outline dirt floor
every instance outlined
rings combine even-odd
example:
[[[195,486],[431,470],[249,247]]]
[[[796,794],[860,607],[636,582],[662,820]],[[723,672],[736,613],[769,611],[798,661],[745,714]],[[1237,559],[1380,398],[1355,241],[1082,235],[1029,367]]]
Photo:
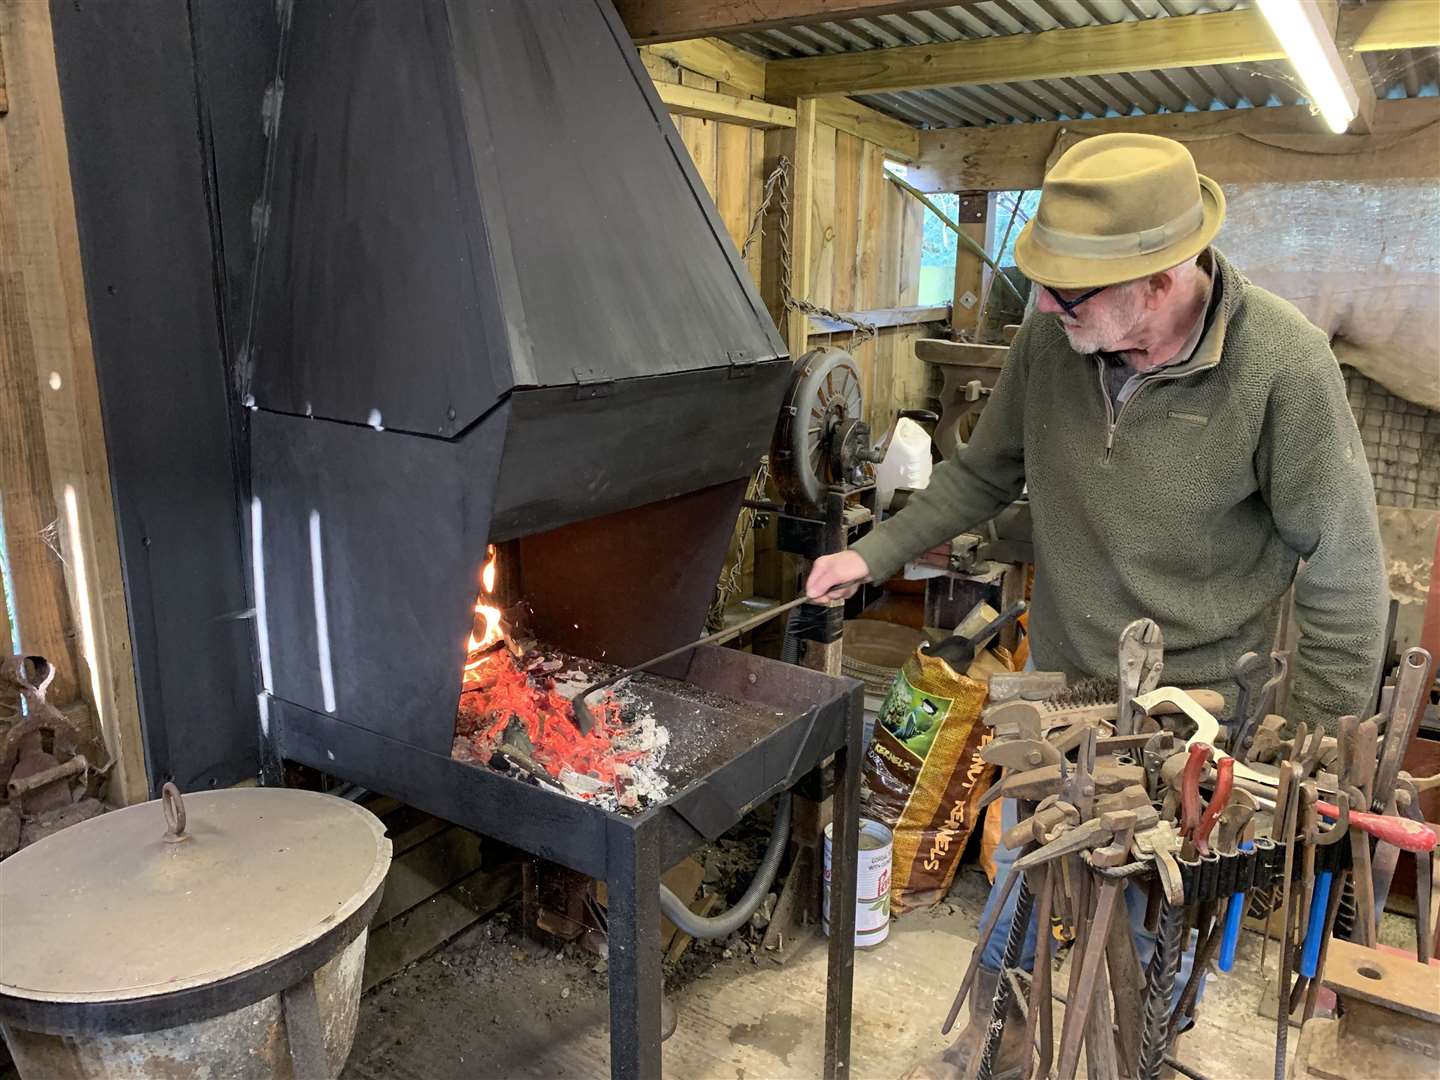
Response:
[[[366,996],[346,1080],[473,1080],[478,1077],[600,1077],[608,1075],[606,965],[580,950],[543,951],[518,938],[511,915],[503,915],[475,927]],[[664,1048],[665,1074],[672,1077],[762,1080],[820,1075],[824,1010],[825,943],[818,936],[782,970],[742,946],[696,946],[677,969],[667,970],[667,986],[679,1011],[679,1029]],[[938,1030],[970,955],[987,886],[978,869],[965,867],[947,904],[895,921],[888,942],[857,957],[852,1075],[865,1080],[893,1080],[945,1048]],[[1179,1041],[1180,1060],[1214,1080],[1268,1080],[1272,1075],[1275,1022],[1258,1013],[1265,985],[1259,971],[1260,937],[1245,933],[1234,972],[1210,980],[1196,1027]],[[1388,915],[1382,937],[1403,946],[1407,923]],[[1266,968],[1272,986],[1276,975],[1273,942]],[[1055,985],[1064,987],[1068,958]],[[1056,1006],[1057,1031],[1064,1010]]]

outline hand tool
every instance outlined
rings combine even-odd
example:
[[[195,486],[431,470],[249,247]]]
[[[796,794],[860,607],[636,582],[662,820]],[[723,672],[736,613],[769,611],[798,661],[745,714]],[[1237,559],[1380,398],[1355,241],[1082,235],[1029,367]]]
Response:
[[[1039,1078],[1048,1078],[1053,1056],[1053,1022],[1051,948],[1052,938],[1050,924],[1055,884],[1055,864],[1045,864],[1042,883],[1037,903],[1036,924],[1036,952],[1030,999],[1027,1015],[1026,1046],[1034,1046],[1037,1024],[1039,1029],[1039,1059],[1037,1071]]]
[[[1059,838],[1062,832],[1077,827],[1080,823],[1079,810],[1055,795],[1048,797],[1038,804],[1034,813],[1018,822],[1003,834],[1001,842],[1008,849],[1016,849],[1028,844],[1044,846]]]
[[[1039,737],[1033,738],[994,738],[981,749],[980,756],[983,761],[1016,772],[1049,765],[1058,765],[1063,755],[1051,743]],[[1016,708],[1027,709],[1034,713],[1033,707],[1025,703],[1014,702],[1001,707],[1008,710]]]
[[[984,950],[993,932],[1001,914],[1005,909],[1011,892],[1023,876],[1012,864],[1003,883],[998,901],[979,928],[976,944],[954,1000],[941,1029],[941,1035],[948,1035],[952,1029],[964,1002],[975,982]]]
[[[1316,877],[1302,943],[1299,976],[1289,997],[1288,1010],[1292,1014],[1305,993],[1307,1001],[1311,996],[1307,990],[1310,981],[1317,978],[1326,941],[1333,928],[1334,920],[1340,897],[1332,894],[1335,886],[1334,876],[1340,869],[1340,857],[1349,850],[1339,842],[1347,838],[1350,812],[1348,796],[1341,793],[1335,822],[1327,830],[1319,830],[1314,843],[1323,856],[1323,863]]]
[[[1007,775],[997,784],[993,784],[977,802],[977,809],[981,809],[1002,798],[1008,797],[1036,801],[1049,795],[1063,793],[1073,781],[1074,770],[1063,760],[1059,763]],[[1108,793],[1121,791],[1129,785],[1143,783],[1143,772],[1138,766],[1106,765],[1086,774],[1085,784],[1089,787],[1088,800],[1093,801],[1096,790]]]
[[[1013,700],[986,707],[982,714],[982,722],[992,729],[992,745],[1013,740],[1043,740],[1044,732],[1040,712],[1032,702]]]
[[[1113,811],[1081,822],[1074,827],[1064,828],[1056,838],[1043,846],[1026,853],[1013,864],[1016,869],[1024,871],[1054,860],[1083,853],[1114,843],[1116,821],[1128,820],[1133,834],[1135,828],[1147,829],[1159,822],[1158,812],[1149,805],[1140,810]]]
[[[1079,972],[1062,1027],[1057,1080],[1073,1080],[1092,1002],[1101,961],[1104,955],[1119,893],[1124,886],[1122,879],[1105,878],[1100,886],[1096,901],[1094,917],[1088,924],[1084,951],[1079,960]],[[1106,815],[1106,826],[1115,838],[1111,844],[1091,853],[1092,866],[1120,866],[1126,861],[1136,822],[1135,813],[1126,811]]]
[[[1116,733],[1122,735],[1133,734],[1136,730],[1136,719],[1131,710],[1131,701],[1137,694],[1148,692],[1158,685],[1163,666],[1163,638],[1160,627],[1153,619],[1141,618],[1127,625],[1120,636],[1118,650],[1118,691],[1116,721]]]
[[[1200,902],[1197,918],[1199,931],[1191,974],[1174,1009],[1170,1024],[1170,1038],[1172,1043],[1193,1014],[1201,982],[1223,936],[1222,926],[1237,886],[1237,875],[1242,864],[1238,849],[1238,840],[1257,810],[1253,800],[1243,792],[1231,803],[1229,788],[1222,790],[1218,787],[1207,811],[1219,805],[1221,810],[1218,816],[1221,827],[1217,836],[1216,851],[1221,861],[1214,896],[1208,894],[1197,897]],[[1222,916],[1216,912],[1217,901],[1222,896],[1227,899],[1227,912]],[[1223,777],[1225,764],[1232,759],[1222,759],[1220,766]],[[1208,830],[1203,820],[1197,834]],[[1244,892],[1243,881],[1239,881],[1239,892]]]
[[[1153,860],[1157,877],[1160,883],[1167,904],[1172,906],[1181,904],[1183,900],[1181,873],[1176,858],[1181,849],[1182,842],[1172,822],[1162,819],[1149,828],[1137,828],[1131,845],[1137,857]]]
[[[1431,896],[1433,869],[1433,854],[1417,852],[1415,856],[1416,862],[1416,926],[1417,960],[1423,964],[1428,963],[1432,953],[1430,936]],[[1419,793],[1414,782],[1407,773],[1401,772],[1397,780],[1398,791],[1397,806],[1410,820],[1420,824],[1425,824],[1419,804]]]
[[[1418,821],[1396,815],[1380,815],[1365,811],[1351,810],[1349,816],[1351,827],[1375,838],[1396,846],[1399,850],[1417,853],[1433,851],[1437,845],[1437,835],[1432,826],[1422,820]],[[1320,813],[1333,817],[1339,813],[1337,805],[1322,800],[1317,803],[1317,808]]]
[[[1121,1076],[1131,1077],[1136,1076],[1143,1032],[1144,1000],[1144,981],[1131,925],[1126,912],[1122,911],[1119,917],[1112,921],[1105,957],[1110,990],[1114,1000],[1114,1021],[1115,1033],[1113,1044]]]
[[[1172,994],[1182,955],[1185,935],[1185,910],[1182,903],[1167,900],[1160,917],[1155,946],[1146,975],[1145,1000],[1140,1059],[1138,1074],[1139,1080],[1158,1080],[1168,1052]]]
[[[1234,711],[1227,725],[1230,745],[1234,747],[1252,712],[1252,700],[1258,696],[1260,686],[1266,678],[1271,666],[1270,661],[1257,652],[1249,651],[1238,658],[1232,668],[1232,677],[1237,689]]]
[[[1162,708],[1176,708],[1192,721],[1195,730],[1186,738],[1187,745],[1202,742],[1214,747],[1218,745],[1219,724],[1214,715],[1202,706],[1193,695],[1175,687],[1160,687],[1146,694],[1137,696],[1133,707],[1141,709],[1153,717]],[[1269,782],[1270,777],[1238,761],[1234,768],[1234,776],[1237,781],[1243,778],[1263,783]],[[1228,756],[1217,749],[1214,754],[1217,758]]]
[[[1302,782],[1299,808],[1300,834],[1298,839],[1302,846],[1301,897],[1298,907],[1297,922],[1303,920],[1309,911],[1315,886],[1315,870],[1316,846],[1319,835],[1319,813],[1317,809],[1318,798],[1314,785],[1309,782]],[[1305,935],[1303,929],[1300,934],[1302,942]]]
[[[1147,791],[1153,799],[1159,798],[1161,793],[1160,780],[1163,763],[1176,749],[1176,739],[1173,733],[1162,730],[1151,735],[1141,750],[1141,763],[1145,773]]]
[[[1374,782],[1374,797],[1377,801],[1369,807],[1378,812],[1389,796],[1420,717],[1427,692],[1432,659],[1431,654],[1423,647],[1411,647],[1402,655],[1386,731]]]
[[[1229,741],[1231,754],[1244,762],[1247,758],[1260,723],[1272,710],[1278,689],[1288,674],[1288,656],[1281,652],[1271,653],[1271,659],[1274,665],[1274,673],[1261,687],[1255,700],[1247,703],[1249,710],[1247,714],[1242,714],[1237,710],[1236,718],[1238,726],[1231,730]]]
[[[1017,601],[1013,606],[969,637],[954,635],[937,644],[921,646],[920,652],[926,656],[941,659],[955,671],[962,674],[966,672],[984,644],[1026,611],[1028,605],[1023,601]]]
[[[991,1080],[995,1053],[1000,1041],[1014,994],[1013,984],[1006,976],[1008,972],[1019,966],[1032,917],[1035,896],[1031,889],[1029,876],[1023,874],[1022,859],[1012,865],[1012,873],[1022,873],[1019,891],[1002,959],[998,990],[992,1003],[991,1015],[982,1046],[977,1080]],[[1035,804],[1022,802],[1018,809],[1026,817],[1035,810]]]
[[[839,590],[834,590],[819,600],[813,600],[805,595],[772,608],[732,626],[667,652],[585,687],[572,700],[575,725],[585,735],[593,729],[595,720],[585,700],[589,695],[613,685],[637,673],[701,647],[725,642],[765,623],[779,615],[805,604],[818,604],[841,599]]]
[[[1281,764],[1281,782],[1288,796],[1282,819],[1282,830],[1276,841],[1285,843],[1284,870],[1282,880],[1282,914],[1280,960],[1277,987],[1277,1020],[1274,1080],[1285,1080],[1286,1050],[1288,1040],[1290,1017],[1285,1005],[1288,1001],[1293,953],[1292,933],[1291,880],[1293,869],[1294,846],[1293,839],[1300,794],[1300,785],[1294,781],[1294,767],[1289,761]]]
[[[1378,837],[1372,852],[1372,894],[1374,898],[1374,918],[1378,927],[1382,918],[1395,872],[1398,867],[1400,847]],[[1385,805],[1379,808],[1383,815],[1397,818],[1411,824],[1408,818],[1401,818],[1398,809],[1398,788],[1393,784],[1388,794],[1376,798]]]

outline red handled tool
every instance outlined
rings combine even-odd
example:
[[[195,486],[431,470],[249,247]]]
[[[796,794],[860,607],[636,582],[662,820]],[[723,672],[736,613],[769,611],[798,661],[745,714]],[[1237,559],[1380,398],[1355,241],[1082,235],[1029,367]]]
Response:
[[[1369,813],[1352,809],[1349,814],[1350,827],[1357,828],[1378,839],[1392,844],[1401,850],[1423,854],[1434,850],[1437,843],[1437,834],[1429,824],[1401,817]],[[1316,804],[1319,812],[1331,818],[1340,817],[1340,811],[1335,805],[1321,801]]]

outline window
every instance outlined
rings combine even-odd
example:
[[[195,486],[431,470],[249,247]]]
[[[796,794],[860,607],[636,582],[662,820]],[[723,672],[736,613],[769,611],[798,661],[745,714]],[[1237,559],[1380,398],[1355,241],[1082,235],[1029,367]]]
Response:
[[[922,306],[949,303],[953,297],[955,272],[957,261],[957,237],[928,207],[924,212],[922,232],[921,261],[918,302]],[[958,212],[959,196],[953,192],[931,195],[932,199],[953,221]]]

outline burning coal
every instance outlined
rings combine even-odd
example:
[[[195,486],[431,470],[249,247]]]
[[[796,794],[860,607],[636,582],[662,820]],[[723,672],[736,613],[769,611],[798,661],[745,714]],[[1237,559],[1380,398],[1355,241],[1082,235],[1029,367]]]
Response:
[[[480,579],[482,588],[475,606],[475,621],[469,639],[452,756],[458,759],[518,771],[578,798],[634,809],[664,795],[666,785],[655,770],[668,742],[668,732],[635,704],[610,691],[589,705],[596,722],[589,734],[581,734],[575,722],[570,694],[590,682],[594,675],[568,669],[567,661],[520,643],[506,619],[507,612],[495,594],[497,553],[492,545]]]

